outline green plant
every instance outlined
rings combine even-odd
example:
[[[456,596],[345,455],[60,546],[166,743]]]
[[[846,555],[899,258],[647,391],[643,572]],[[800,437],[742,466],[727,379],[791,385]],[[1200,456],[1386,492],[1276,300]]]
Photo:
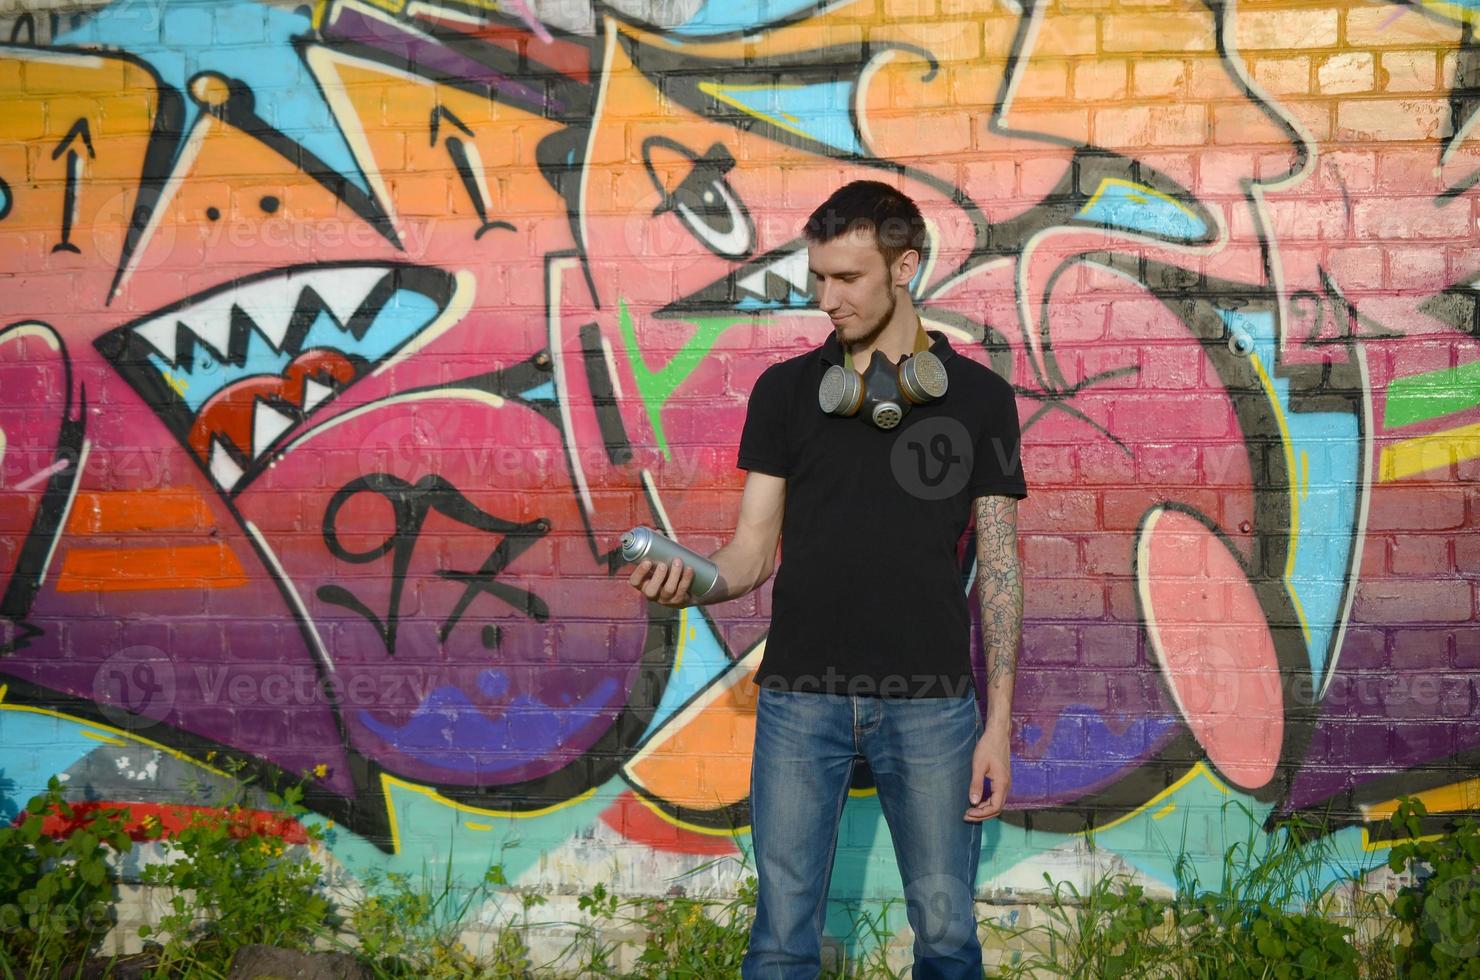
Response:
[[[323,867],[307,853],[323,836],[316,826],[304,826],[307,845],[288,844],[271,828],[250,820],[238,802],[219,812],[195,812],[168,844],[174,859],[146,866],[141,877],[146,884],[170,888],[169,909],[154,926],[141,926],[140,937],[163,939],[161,961],[168,970],[184,965],[199,970],[224,970],[239,947],[255,942],[306,951],[317,938],[338,928],[334,905],[322,890]],[[275,811],[286,819],[303,815],[301,784],[267,796]]]
[[[1329,889],[1322,884],[1337,858],[1332,845],[1307,821],[1293,819],[1281,822],[1267,834],[1256,833],[1259,822],[1245,812],[1249,836],[1225,849],[1218,886],[1204,887],[1188,854],[1185,840],[1173,861],[1175,888],[1171,898],[1150,898],[1129,873],[1104,874],[1082,892],[1071,883],[1056,883],[1045,873],[1052,899],[1042,908],[1047,921],[1032,928],[991,927],[995,932],[1027,946],[1026,954],[1003,971],[1005,976],[1183,977],[1233,980],[1360,977],[1363,965],[1354,942],[1355,927],[1332,919]],[[1091,858],[1096,851],[1089,835]]]
[[[739,975],[740,965],[746,951],[755,900],[756,878],[749,875],[742,883],[736,897],[726,902],[678,896],[660,899],[647,898],[637,901],[637,921],[644,929],[643,949],[636,959],[636,976],[656,980],[670,980]]]
[[[81,814],[62,797],[61,783],[53,775],[45,792],[31,799],[12,825],[0,827],[0,962],[8,976],[52,977],[65,965],[78,963],[96,950],[112,924],[112,885],[109,879],[108,853],[125,854],[132,846],[122,811],[101,808]],[[47,816],[57,817],[68,830],[55,837],[43,831]]]
[[[885,980],[900,980],[910,974],[910,969],[895,970],[889,963],[889,953],[896,929],[889,924],[892,907],[905,904],[903,898],[893,897],[884,900],[876,914],[865,907],[849,903],[846,907],[851,923],[850,931],[841,938],[844,952],[842,959],[827,976],[832,980],[847,980],[858,977]],[[849,941],[856,936],[866,937],[861,944],[865,950],[861,957],[854,959],[849,954]]]
[[[528,912],[546,901],[543,896],[525,891],[519,894],[520,912],[518,922],[507,922],[499,930],[491,953],[477,957],[459,939],[466,920],[473,908],[491,900],[502,918],[503,908],[495,890],[508,885],[502,864],[491,865],[473,888],[459,888],[453,876],[450,852],[442,879],[434,885],[425,873],[418,881],[401,872],[366,877],[367,895],[350,909],[349,923],[358,945],[357,953],[380,978],[493,978],[529,976],[533,969],[527,943]]]
[[[1424,840],[1419,834],[1427,811],[1421,800],[1403,797],[1390,819],[1394,830],[1408,838],[1391,848],[1388,866],[1394,871],[1412,871],[1416,881],[1402,888],[1391,907],[1407,941],[1396,950],[1400,976],[1422,980],[1429,978],[1480,978],[1480,882],[1480,831],[1474,818],[1469,815],[1455,822],[1450,833]]]

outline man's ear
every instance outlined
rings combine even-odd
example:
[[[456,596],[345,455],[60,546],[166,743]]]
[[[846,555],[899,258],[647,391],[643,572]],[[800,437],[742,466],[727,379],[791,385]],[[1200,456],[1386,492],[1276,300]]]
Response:
[[[913,249],[908,249],[895,259],[893,274],[893,281],[896,286],[907,286],[914,277],[920,263],[920,253]]]

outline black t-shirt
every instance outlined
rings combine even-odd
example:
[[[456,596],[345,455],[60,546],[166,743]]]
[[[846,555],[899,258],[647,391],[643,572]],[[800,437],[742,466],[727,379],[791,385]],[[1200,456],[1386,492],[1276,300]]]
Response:
[[[769,367],[752,389],[738,453],[738,467],[786,478],[780,561],[773,590],[771,625],[756,683],[790,690],[892,697],[959,697],[971,694],[970,623],[965,589],[957,562],[957,546],[970,521],[972,500],[982,495],[1026,496],[1019,456],[1019,424],[1011,385],[990,369],[954,351],[943,334],[931,331],[932,349],[949,375],[946,395],[938,401],[914,406],[894,430],[880,430],[863,417],[830,417],[818,406],[818,386],[828,365],[842,362],[842,350],[834,334],[819,348]]]

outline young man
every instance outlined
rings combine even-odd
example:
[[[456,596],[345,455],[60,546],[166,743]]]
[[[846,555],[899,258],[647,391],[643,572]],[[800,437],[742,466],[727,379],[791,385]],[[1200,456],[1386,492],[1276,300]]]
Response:
[[[915,939],[915,978],[981,978],[982,960],[973,906],[982,822],[1000,813],[1009,789],[1009,717],[1023,605],[1016,541],[1016,500],[1026,494],[1018,459],[1019,428],[1012,389],[1000,376],[953,350],[943,334],[923,331],[908,290],[923,253],[925,228],[915,203],[886,184],[862,180],[839,189],[809,218],[804,231],[819,305],[835,331],[819,348],[766,369],[752,390],[737,463],[748,472],[734,538],[712,556],[722,577],[703,602],[732,600],[760,586],[771,575],[780,536],[787,543],[773,595],[772,624],[760,670],[751,790],[752,840],[758,878],[757,914],[742,972],[744,978],[815,978],[820,970],[821,936],[841,814],[857,758],[868,761],[893,841]],[[970,622],[955,549],[973,513],[976,522],[977,580],[988,672],[987,719],[981,722],[969,661]],[[691,568],[641,562],[629,580],[651,599],[673,607],[690,604]]]

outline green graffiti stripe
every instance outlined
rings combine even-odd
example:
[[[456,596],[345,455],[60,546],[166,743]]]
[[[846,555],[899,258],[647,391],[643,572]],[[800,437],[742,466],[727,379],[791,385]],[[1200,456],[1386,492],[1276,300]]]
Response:
[[[639,396],[648,414],[660,450],[666,460],[672,459],[660,415],[667,401],[692,373],[724,332],[731,326],[751,319],[747,317],[694,318],[688,321],[697,328],[694,334],[664,367],[656,371],[649,368],[640,350],[631,316],[625,301],[618,299],[619,324],[627,356],[635,377]]]
[[[1394,380],[1388,385],[1383,424],[1392,428],[1418,423],[1470,408],[1480,403],[1480,360],[1454,368],[1413,375]]]

